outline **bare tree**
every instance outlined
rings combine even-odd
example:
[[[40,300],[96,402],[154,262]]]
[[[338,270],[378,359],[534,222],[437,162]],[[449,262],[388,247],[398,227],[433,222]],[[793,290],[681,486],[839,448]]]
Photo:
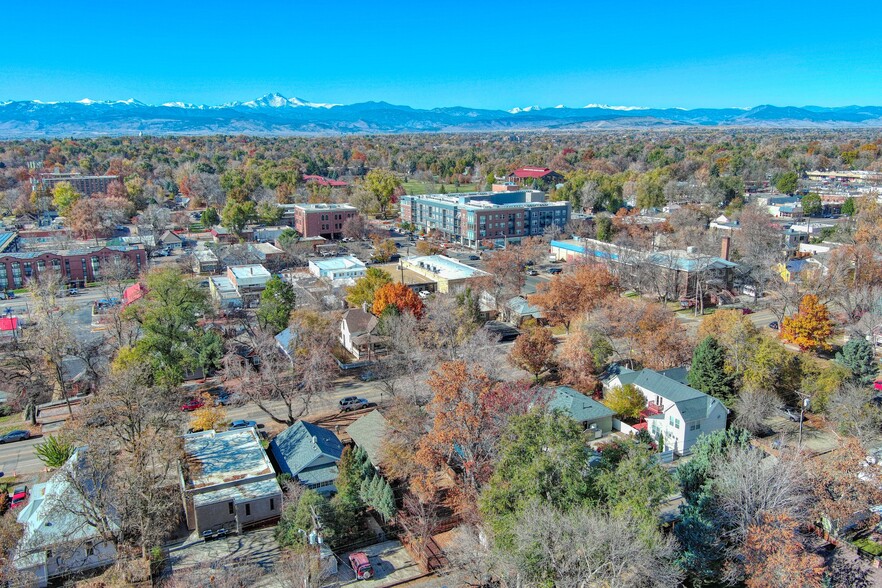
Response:
[[[276,568],[274,575],[283,588],[320,588],[323,584],[329,573],[325,568],[316,547],[309,545],[300,550],[288,550],[284,551]]]
[[[765,434],[770,428],[766,424],[767,419],[773,415],[780,401],[775,392],[747,388],[742,390],[735,403],[734,409],[736,417],[734,421],[736,425],[745,429],[756,435]]]
[[[865,387],[852,384],[847,384],[831,399],[829,412],[838,423],[839,433],[856,437],[863,442],[867,442],[877,438],[882,424],[882,409],[873,402],[873,393]]]
[[[100,273],[103,289],[106,298],[113,298],[122,299],[124,291],[128,286],[128,282],[137,275],[135,265],[128,259],[120,255],[109,258],[101,267]]]

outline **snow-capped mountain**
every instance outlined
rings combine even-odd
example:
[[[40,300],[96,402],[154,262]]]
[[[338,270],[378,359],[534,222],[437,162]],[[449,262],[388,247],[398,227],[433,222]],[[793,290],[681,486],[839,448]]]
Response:
[[[420,109],[380,102],[341,105],[313,102],[272,93],[254,100],[217,105],[199,105],[176,100],[150,106],[134,99],[101,101],[86,98],[75,102],[0,101],[0,138],[160,134],[206,135],[210,134],[309,135],[385,133],[448,132],[570,131],[574,130],[669,127],[870,128],[882,128],[882,106],[800,107],[763,105],[748,109],[734,108],[658,108],[593,104],[571,109],[562,104],[548,108],[532,106],[501,110],[467,108],[458,106]]]

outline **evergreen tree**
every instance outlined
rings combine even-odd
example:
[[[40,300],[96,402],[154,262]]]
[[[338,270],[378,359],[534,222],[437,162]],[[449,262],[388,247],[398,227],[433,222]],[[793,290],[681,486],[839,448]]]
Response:
[[[873,347],[869,342],[862,338],[849,340],[845,345],[840,352],[836,354],[836,361],[851,372],[851,376],[854,381],[864,385],[872,384],[875,379],[877,374],[877,370]]]
[[[382,488],[375,508],[382,517],[386,523],[394,517],[396,509],[395,506],[394,494],[391,485],[384,479],[382,484]]]
[[[691,368],[688,375],[688,382],[690,386],[717,398],[728,404],[734,399],[732,376],[725,371],[725,351],[714,337],[708,335],[696,348],[693,355]]]

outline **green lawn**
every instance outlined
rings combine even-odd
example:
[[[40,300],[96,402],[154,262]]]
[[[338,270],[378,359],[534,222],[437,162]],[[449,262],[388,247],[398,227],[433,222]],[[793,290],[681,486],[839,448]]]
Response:
[[[402,184],[408,195],[421,194],[436,193],[440,192],[441,184],[429,182],[412,180],[408,180]],[[452,184],[443,184],[445,191],[449,193],[474,192],[480,189],[476,184],[462,184],[458,187]]]

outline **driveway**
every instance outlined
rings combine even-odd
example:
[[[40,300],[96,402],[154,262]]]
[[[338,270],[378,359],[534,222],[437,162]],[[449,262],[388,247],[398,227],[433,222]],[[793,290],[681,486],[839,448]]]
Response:
[[[356,584],[360,587],[368,588],[385,586],[418,577],[423,573],[418,566],[410,557],[403,545],[398,541],[388,541],[357,550],[366,553],[374,570],[374,577],[368,580],[357,581],[351,568],[348,563],[349,552],[342,554],[338,563],[338,570],[337,577],[338,585]]]

